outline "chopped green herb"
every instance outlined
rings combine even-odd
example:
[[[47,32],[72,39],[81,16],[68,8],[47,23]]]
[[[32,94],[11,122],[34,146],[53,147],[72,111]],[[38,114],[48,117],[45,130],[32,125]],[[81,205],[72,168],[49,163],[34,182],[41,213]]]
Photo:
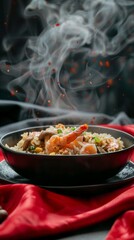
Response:
[[[59,134],[63,132],[62,131],[61,129],[57,129],[57,133]]]
[[[35,146],[33,145],[31,145],[31,147],[30,145],[28,149],[32,151],[35,150]]]
[[[71,129],[73,132],[76,128],[77,127],[71,127]]]
[[[92,138],[94,139],[96,143],[100,143],[100,141],[101,141],[99,137],[96,136]]]

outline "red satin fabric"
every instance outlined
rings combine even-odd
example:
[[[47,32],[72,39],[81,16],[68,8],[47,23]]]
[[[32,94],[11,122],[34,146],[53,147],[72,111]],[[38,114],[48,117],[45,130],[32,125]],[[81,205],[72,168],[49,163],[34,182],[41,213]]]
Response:
[[[42,236],[56,235],[62,233],[74,231],[83,227],[90,226],[111,218],[112,217],[117,217],[117,218],[107,236],[106,240],[134,240],[134,185],[126,186],[104,194],[100,194],[96,196],[91,196],[87,199],[81,198],[69,197],[52,192],[30,184],[8,184],[4,185],[0,184],[0,205],[8,211],[9,215],[5,221],[0,226],[0,240],[7,240],[12,239],[14,240],[29,239]],[[110,126],[127,132],[134,135],[134,125],[124,126],[119,126]],[[132,159],[134,162],[134,154]],[[3,157],[1,153],[1,159]]]

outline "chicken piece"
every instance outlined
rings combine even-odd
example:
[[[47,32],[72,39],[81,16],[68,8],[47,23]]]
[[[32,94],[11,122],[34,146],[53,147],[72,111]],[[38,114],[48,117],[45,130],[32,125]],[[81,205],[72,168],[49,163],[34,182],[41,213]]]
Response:
[[[25,150],[26,150],[30,144],[33,138],[33,137],[30,136],[28,137],[27,138],[24,142],[22,147],[24,151]]]

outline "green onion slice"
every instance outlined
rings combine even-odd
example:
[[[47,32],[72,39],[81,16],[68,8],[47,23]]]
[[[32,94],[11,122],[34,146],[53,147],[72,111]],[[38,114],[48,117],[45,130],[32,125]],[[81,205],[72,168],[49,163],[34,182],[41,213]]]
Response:
[[[63,132],[62,131],[61,129],[57,129],[57,133],[59,134]]]

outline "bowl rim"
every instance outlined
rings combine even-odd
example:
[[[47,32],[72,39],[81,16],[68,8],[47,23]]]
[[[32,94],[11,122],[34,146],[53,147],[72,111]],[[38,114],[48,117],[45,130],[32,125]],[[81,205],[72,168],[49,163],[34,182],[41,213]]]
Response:
[[[2,142],[2,140],[6,137],[7,137],[16,133],[17,135],[17,133],[26,131],[30,132],[30,130],[48,128],[46,127],[54,126],[57,124],[52,124],[48,125],[48,124],[46,125],[34,126],[20,129],[8,132],[8,133],[3,134],[0,138],[0,146],[4,151],[13,153],[16,155],[36,156],[53,157],[53,158],[60,157],[64,158],[71,157],[89,157],[104,156],[114,154],[119,154],[119,153],[127,151],[134,148],[134,143],[130,146],[120,150],[116,151],[103,153],[95,154],[89,154],[69,155],[55,154],[57,155],[42,154],[36,153],[36,154],[25,152],[19,151],[21,152],[8,148],[10,147],[6,147]],[[104,130],[107,129],[111,131],[121,133],[130,138],[134,141],[134,137],[133,135],[126,132],[122,130],[117,129],[113,127],[109,127],[101,125],[90,125],[88,124],[89,127],[94,128],[99,128]],[[76,127],[81,125],[79,124],[63,124],[66,126],[74,126]]]

